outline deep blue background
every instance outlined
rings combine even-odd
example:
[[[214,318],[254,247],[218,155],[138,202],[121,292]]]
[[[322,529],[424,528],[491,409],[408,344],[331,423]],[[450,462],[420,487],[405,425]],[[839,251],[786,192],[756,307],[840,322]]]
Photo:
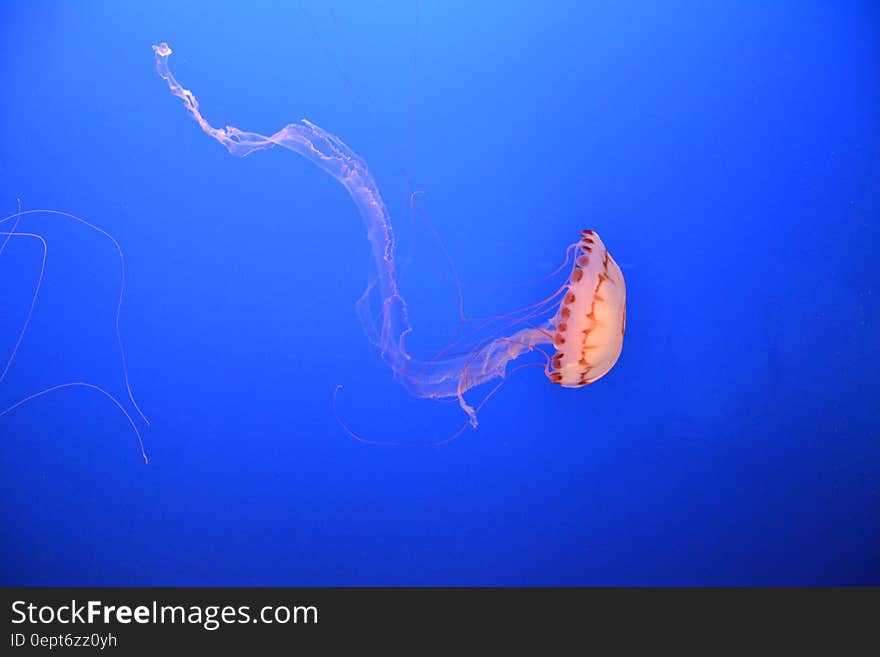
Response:
[[[128,285],[122,323],[134,393],[154,425],[143,434],[152,463],[144,466],[124,417],[100,396],[85,390],[57,392],[1,418],[0,584],[505,584],[880,584],[880,440],[877,403],[880,204],[880,14],[875,3],[499,3],[495,2],[279,3],[71,3],[6,1],[0,8],[0,207],[65,209],[115,234],[126,254]],[[441,449],[374,448],[354,442],[339,428],[330,406],[334,385],[345,384],[338,407],[346,422],[368,437],[425,441],[446,437],[465,419],[456,406],[410,399],[363,337],[352,305],[366,282],[367,246],[355,209],[339,184],[299,157],[279,150],[237,160],[200,132],[155,73],[150,45],[163,39],[173,46],[172,70],[198,96],[209,121],[267,133],[304,116],[340,136],[367,160],[412,255],[403,285],[412,309],[412,351],[427,356],[455,327],[455,291],[437,243],[425,229],[408,230],[407,196],[414,189],[461,273],[467,306],[474,316],[532,303],[557,284],[513,285],[550,272],[582,228],[597,229],[626,273],[629,328],[622,358],[606,379],[578,392],[550,386],[538,368],[516,374],[483,411],[480,427]],[[112,326],[118,266],[110,243],[77,225],[42,215],[21,224],[47,238],[49,257],[40,303],[17,360],[0,388],[0,408],[55,382],[86,379],[124,397]],[[18,239],[0,257],[0,351],[5,359],[24,314],[40,260],[36,242]]]

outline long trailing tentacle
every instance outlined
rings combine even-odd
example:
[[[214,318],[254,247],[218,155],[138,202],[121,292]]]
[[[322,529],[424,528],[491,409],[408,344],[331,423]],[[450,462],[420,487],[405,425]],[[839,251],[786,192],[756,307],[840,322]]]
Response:
[[[399,290],[395,259],[396,242],[388,210],[365,161],[337,136],[304,119],[298,124],[289,124],[273,134],[267,136],[230,126],[215,128],[202,115],[197,97],[178,82],[169,69],[168,60],[172,52],[167,42],[153,46],[158,73],[166,82],[172,94],[182,100],[185,108],[206,134],[221,144],[233,155],[240,157],[277,146],[301,155],[332,176],[346,189],[358,210],[366,228],[372,251],[375,276],[358,303],[358,311],[367,337],[380,351],[400,382],[414,395],[438,399],[457,398],[471,419],[471,424],[476,424],[475,409],[463,401],[464,392],[498,378],[503,379],[509,363],[541,344],[550,344],[546,327],[521,329],[486,342],[475,351],[458,357],[434,358],[426,362],[415,359],[406,351],[405,339],[410,330],[406,303]],[[379,313],[370,312],[370,301],[375,293],[379,298]]]

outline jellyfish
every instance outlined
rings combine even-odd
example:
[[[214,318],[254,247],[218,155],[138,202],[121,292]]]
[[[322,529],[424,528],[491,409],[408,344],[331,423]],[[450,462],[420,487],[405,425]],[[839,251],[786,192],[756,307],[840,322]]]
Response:
[[[411,331],[406,303],[399,289],[395,258],[396,240],[387,208],[365,161],[337,136],[304,119],[267,136],[230,126],[215,128],[202,116],[196,96],[177,81],[167,64],[172,51],[166,42],[153,46],[157,71],[204,133],[218,142],[233,155],[241,157],[278,146],[301,155],[336,179],[350,195],[364,224],[372,253],[373,279],[355,306],[365,333],[400,382],[414,396],[436,399],[457,399],[472,426],[477,427],[477,411],[482,404],[472,404],[465,399],[465,393],[492,380],[505,380],[509,363],[536,350],[545,354],[545,373],[551,384],[575,389],[597,381],[613,367],[621,353],[625,328],[625,282],[620,269],[595,231],[583,230],[578,240],[567,248],[573,259],[569,279],[552,297],[524,309],[519,315],[511,314],[507,334],[497,334],[456,355],[443,352],[428,360],[419,360],[407,353],[406,338]],[[556,349],[552,356],[542,350],[546,347]]]

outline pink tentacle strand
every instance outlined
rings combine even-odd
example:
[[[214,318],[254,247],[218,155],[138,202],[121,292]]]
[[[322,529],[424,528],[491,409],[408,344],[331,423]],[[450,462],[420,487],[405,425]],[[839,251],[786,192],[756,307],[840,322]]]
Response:
[[[12,230],[0,230],[0,236],[5,237],[0,249],[1,255],[11,237],[26,237],[38,241],[41,246],[41,257],[40,266],[27,312],[10,354],[4,363],[0,360],[0,383],[3,382],[14,362],[24,339],[33,316],[45,274],[48,250],[45,238],[40,234],[16,230],[23,217],[35,217],[41,215],[72,220],[102,235],[111,241],[119,258],[120,266],[120,280],[114,326],[125,388],[130,402],[148,428],[150,423],[135,400],[130,383],[120,327],[120,318],[125,289],[125,264],[122,249],[114,237],[99,227],[73,214],[51,210],[23,210],[19,209],[15,214],[0,219],[0,228],[13,221]],[[99,393],[109,400],[122,412],[135,434],[141,455],[145,463],[149,463],[141,434],[132,416],[125,408],[118,398],[99,386],[83,381],[76,381],[55,385],[30,395],[0,411],[0,418],[4,417],[22,406],[53,392],[75,387],[85,388]]]

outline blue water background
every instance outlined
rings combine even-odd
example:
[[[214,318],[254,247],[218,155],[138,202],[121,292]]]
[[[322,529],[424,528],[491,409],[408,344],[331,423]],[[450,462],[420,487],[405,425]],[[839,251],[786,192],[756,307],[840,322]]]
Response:
[[[277,585],[880,584],[880,406],[877,401],[880,210],[880,13],[875,2],[562,3],[432,2],[66,3],[4,1],[1,7],[0,207],[70,211],[114,234],[125,253],[127,286],[121,324],[134,395],[153,425],[141,428],[151,465],[144,465],[125,417],[98,393],[80,388],[50,394],[0,418],[0,584]],[[430,357],[455,331],[458,302],[444,247],[460,273],[468,313],[502,313],[550,295],[562,279],[520,284],[553,271],[582,228],[598,231],[626,274],[629,321],[622,358],[608,377],[580,391],[551,387],[538,367],[516,373],[481,412],[479,428],[440,449],[366,447],[348,438],[333,415],[332,392],[340,383],[339,416],[365,438],[429,442],[453,434],[465,419],[456,405],[413,399],[401,388],[362,333],[353,307],[367,280],[368,247],[359,217],[342,186],[307,161],[281,149],[237,160],[200,132],[156,74],[150,45],[165,40],[174,48],[171,69],[197,95],[210,122],[269,133],[304,116],[341,137],[369,163],[401,236],[402,286],[411,308],[413,354]],[[39,215],[19,226],[45,237],[49,253],[41,296],[21,350],[0,388],[0,408],[58,382],[87,380],[126,400],[113,329],[119,265],[110,242],[71,222]],[[0,257],[0,354],[9,354],[33,290],[42,252],[36,239],[17,238]],[[411,192],[440,238],[408,211]]]

